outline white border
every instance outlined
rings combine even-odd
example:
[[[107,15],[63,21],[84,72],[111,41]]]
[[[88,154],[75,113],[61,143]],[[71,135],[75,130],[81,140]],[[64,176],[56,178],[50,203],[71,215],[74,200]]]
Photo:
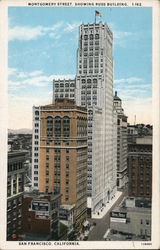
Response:
[[[160,229],[160,178],[160,144],[159,146],[160,138],[160,108],[159,98],[160,90],[160,77],[159,73],[160,67],[160,0],[154,0],[133,1],[129,0],[121,1],[109,0],[85,0],[67,0],[47,0],[32,0],[28,1],[24,0],[0,0],[0,118],[0,164],[1,168],[0,181],[0,203],[1,201],[0,210],[0,249],[76,249],[160,249]],[[7,166],[7,137],[8,117],[7,82],[8,76],[7,72],[8,66],[8,34],[7,36],[8,28],[8,6],[28,6],[28,2],[37,3],[73,3],[69,6],[74,8],[75,2],[86,3],[102,3],[106,2],[111,3],[123,3],[127,1],[128,7],[132,7],[132,2],[142,3],[142,7],[152,7],[153,23],[153,52],[152,56],[153,74],[152,84],[153,88],[152,110],[153,120],[153,190],[152,221],[152,245],[144,245],[145,242],[134,242],[126,241],[120,242],[114,241],[110,242],[106,241],[101,241],[95,242],[93,241],[79,242],[79,246],[54,245],[53,241],[51,246],[37,246],[29,245],[25,246],[19,245],[19,242],[7,242],[5,238],[6,236],[6,200]],[[89,8],[93,6],[85,6]]]

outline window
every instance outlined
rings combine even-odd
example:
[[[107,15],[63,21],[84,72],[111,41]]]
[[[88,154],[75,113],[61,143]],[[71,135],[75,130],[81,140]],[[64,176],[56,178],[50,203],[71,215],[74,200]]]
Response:
[[[146,220],[146,225],[150,225],[150,221],[148,220]]]
[[[61,118],[58,116],[56,116],[55,119],[55,137],[60,137],[61,135]]]
[[[64,137],[69,137],[70,131],[70,118],[66,116],[63,118],[63,133]]]
[[[66,163],[66,167],[68,170],[69,166],[69,163]]]
[[[47,116],[47,137],[52,137],[53,135],[53,119],[50,115],[48,118]]]
[[[70,161],[69,160],[69,156],[66,156],[66,160]]]
[[[95,39],[99,39],[99,34],[95,34]]]
[[[94,36],[93,38],[93,34],[89,34],[91,35],[89,36],[90,40],[93,40]]]

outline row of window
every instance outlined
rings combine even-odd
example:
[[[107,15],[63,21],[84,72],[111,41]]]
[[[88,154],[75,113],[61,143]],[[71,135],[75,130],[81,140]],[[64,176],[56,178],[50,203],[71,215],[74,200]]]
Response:
[[[103,73],[103,69],[102,68],[99,72],[99,69],[94,69],[96,70],[89,70],[88,73],[91,74],[93,73],[97,74],[100,73],[98,72]],[[87,74],[87,70],[82,70],[84,71],[79,70],[79,74],[83,74],[81,73],[86,74]]]
[[[8,172],[15,171],[19,169],[22,169],[23,167],[23,163],[21,162],[14,162],[16,163],[8,164]]]
[[[92,40],[95,39],[99,39],[99,34],[92,35],[94,34],[86,35],[86,34],[83,36],[81,36],[81,39],[88,40],[88,39]]]
[[[102,49],[100,54],[100,51],[96,51],[92,52],[94,51],[89,51],[88,53],[88,51],[83,53],[83,57],[86,57],[91,56],[89,57],[93,56],[98,57],[99,55],[103,56],[103,51]],[[82,53],[80,50],[79,57],[82,58]]]
[[[71,87],[75,87],[75,83],[67,83],[63,84],[65,83],[62,83],[58,84],[60,83],[55,83],[55,87],[57,88],[62,87],[67,87],[65,88]]]
[[[67,94],[57,94],[56,92],[55,97],[55,99],[62,98],[74,98],[76,96],[73,94],[69,94],[71,95]]]

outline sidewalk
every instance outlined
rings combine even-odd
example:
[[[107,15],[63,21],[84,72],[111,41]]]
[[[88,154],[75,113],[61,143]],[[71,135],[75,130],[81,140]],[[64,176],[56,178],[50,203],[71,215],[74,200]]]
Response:
[[[118,190],[115,194],[114,198],[107,203],[106,202],[105,207],[103,207],[96,212],[97,213],[92,213],[92,219],[100,219],[104,217],[105,215],[110,209],[122,194],[123,193],[119,191]]]

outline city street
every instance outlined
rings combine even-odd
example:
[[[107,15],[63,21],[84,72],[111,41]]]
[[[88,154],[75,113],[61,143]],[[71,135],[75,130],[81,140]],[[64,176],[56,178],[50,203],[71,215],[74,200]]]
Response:
[[[90,232],[88,236],[88,241],[103,241],[104,239],[103,237],[107,230],[110,226],[109,215],[111,210],[116,206],[121,203],[121,202],[123,198],[123,197],[127,195],[127,191],[125,190],[123,193],[111,208],[107,213],[102,219],[88,219],[88,220],[92,225],[95,221],[96,225]]]

